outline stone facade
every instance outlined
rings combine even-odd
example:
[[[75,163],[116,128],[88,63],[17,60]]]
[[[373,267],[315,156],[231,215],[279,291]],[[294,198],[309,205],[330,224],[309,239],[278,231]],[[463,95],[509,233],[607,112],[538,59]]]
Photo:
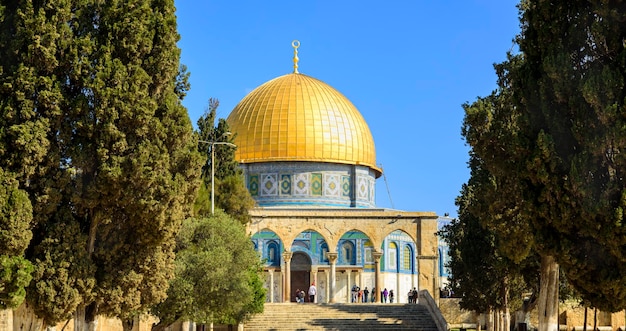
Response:
[[[437,216],[430,212],[409,212],[393,210],[348,208],[320,209],[255,208],[251,211],[252,221],[247,228],[260,255],[265,261],[264,276],[269,302],[285,302],[294,301],[296,288],[306,290],[310,283],[315,283],[318,290],[317,302],[350,302],[350,290],[355,283],[361,288],[393,289],[397,302],[406,302],[409,289],[427,290],[437,296],[439,286],[437,260]],[[346,251],[355,256],[346,260]]]

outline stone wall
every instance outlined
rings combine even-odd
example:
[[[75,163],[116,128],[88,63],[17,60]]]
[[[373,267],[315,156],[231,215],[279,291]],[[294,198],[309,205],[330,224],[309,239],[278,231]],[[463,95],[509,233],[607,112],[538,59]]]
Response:
[[[476,325],[477,321],[484,327],[486,326],[485,320],[482,316],[478,316],[473,312],[460,309],[459,304],[460,299],[452,298],[441,298],[439,302],[439,306],[442,313],[448,324],[455,326],[466,324]],[[559,321],[560,329],[564,331],[580,330],[584,323],[584,308],[576,303],[569,302],[560,304],[559,312]],[[626,323],[624,311],[612,313],[598,311],[597,318],[597,325],[600,330],[606,330],[616,331],[621,327],[623,331]],[[530,328],[536,328],[538,321],[537,310],[535,309],[530,312]],[[594,309],[588,309],[587,314],[587,323],[589,331],[593,328],[594,314]],[[514,319],[516,314],[511,312],[512,317],[511,325],[514,326]]]

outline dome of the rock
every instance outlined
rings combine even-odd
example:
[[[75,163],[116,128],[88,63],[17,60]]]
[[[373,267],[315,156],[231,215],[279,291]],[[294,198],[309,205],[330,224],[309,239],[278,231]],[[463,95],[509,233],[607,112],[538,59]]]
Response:
[[[380,176],[380,169],[376,166],[374,141],[365,120],[353,104],[338,91],[322,81],[303,74],[291,73],[271,80],[256,88],[240,101],[230,114],[227,120],[232,132],[236,133],[235,143],[238,147],[235,156],[240,163],[249,163],[287,161],[306,161],[351,164],[367,166],[376,172],[376,177]]]
[[[243,170],[246,186],[258,205],[262,207],[312,207],[316,208],[339,207],[375,208],[375,180],[383,173],[376,165],[374,141],[365,120],[353,104],[342,94],[324,82],[298,72],[298,52],[299,42],[294,41],[294,72],[273,79],[261,85],[244,97],[228,116],[227,122],[231,131],[235,134],[234,142],[237,146],[235,157]]]

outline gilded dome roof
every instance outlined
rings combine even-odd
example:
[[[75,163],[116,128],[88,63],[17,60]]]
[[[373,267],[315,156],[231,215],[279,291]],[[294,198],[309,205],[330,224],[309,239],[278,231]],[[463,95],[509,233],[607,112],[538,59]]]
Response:
[[[277,161],[305,161],[355,164],[371,167],[376,173],[377,178],[382,172],[376,165],[374,141],[366,122],[353,104],[339,92],[324,82],[297,72],[275,78],[259,86],[242,99],[227,118],[231,131],[236,134],[234,142],[238,146],[235,157],[240,163],[272,162]]]

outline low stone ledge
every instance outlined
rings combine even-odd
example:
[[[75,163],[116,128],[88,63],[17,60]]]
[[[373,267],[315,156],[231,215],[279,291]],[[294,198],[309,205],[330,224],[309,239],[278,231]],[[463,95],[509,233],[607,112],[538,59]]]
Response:
[[[477,324],[473,323],[458,323],[456,324],[448,324],[448,329],[461,329],[465,330],[470,329],[477,329]]]
[[[596,327],[595,331],[613,331],[613,327],[611,326],[600,326]],[[572,330],[575,331],[582,331],[584,327],[585,326],[574,326]],[[588,325],[586,329],[588,331],[594,331],[593,326]]]

